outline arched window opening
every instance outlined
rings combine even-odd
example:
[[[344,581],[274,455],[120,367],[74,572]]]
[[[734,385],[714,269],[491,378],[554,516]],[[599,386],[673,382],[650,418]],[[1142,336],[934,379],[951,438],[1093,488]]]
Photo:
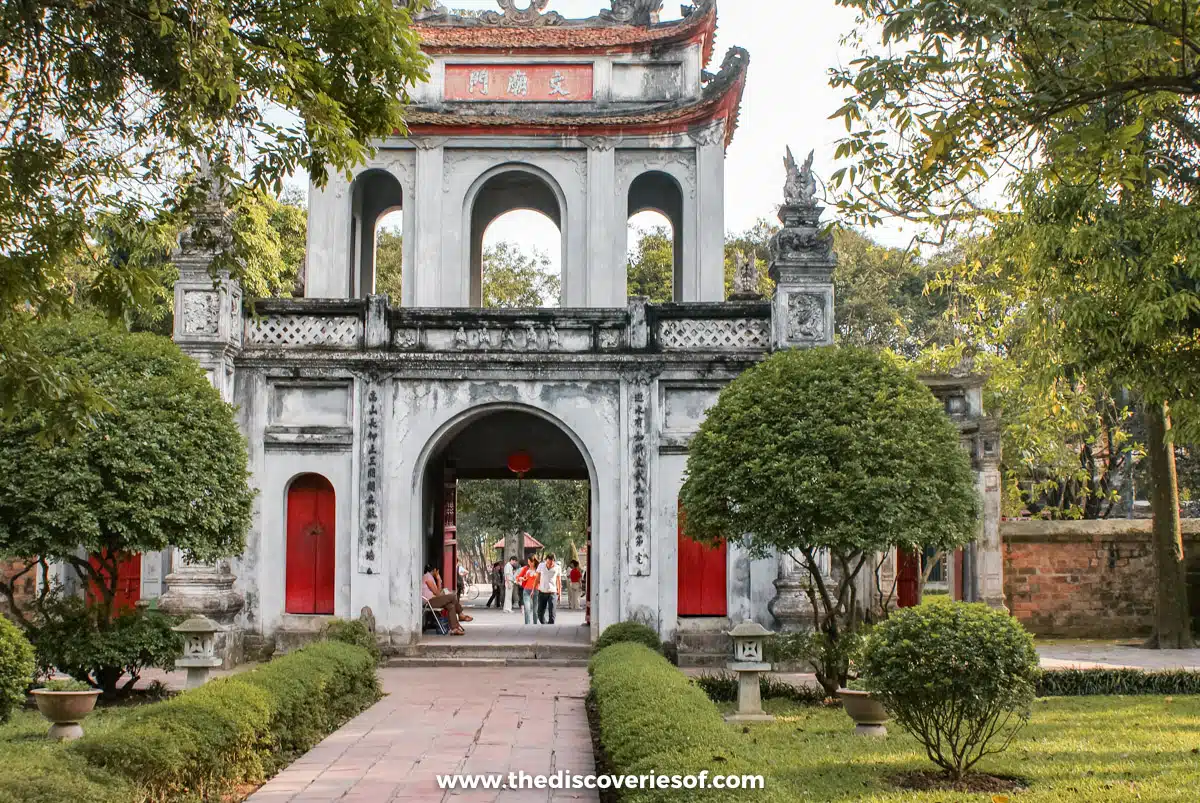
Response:
[[[564,211],[558,195],[545,179],[525,170],[515,168],[494,175],[485,182],[475,197],[471,211],[470,300],[471,306],[512,308],[556,306],[561,302],[563,261],[565,244],[563,235]]]
[[[403,189],[394,176],[384,170],[373,169],[365,172],[356,178],[352,186],[352,215],[351,240],[352,268],[350,294],[356,298],[364,298],[376,292],[378,277],[377,267],[378,229],[382,219],[403,209]],[[394,276],[398,288],[398,275],[389,274],[389,280]],[[399,302],[398,296],[392,300]]]
[[[630,296],[640,295],[658,303],[681,299],[683,263],[683,194],[678,182],[667,173],[652,171],[638,177],[630,187],[628,205],[631,238],[628,283]]]
[[[402,298],[403,274],[403,211],[398,209],[380,216],[376,228],[375,265],[375,294],[388,295],[392,304],[399,306]]]
[[[644,211],[629,218],[628,232],[627,295],[631,297],[643,297],[654,303],[667,303],[675,300],[674,292],[677,250],[674,229],[669,219],[657,211]]]
[[[288,614],[313,615],[334,615],[334,599],[336,551],[336,493],[327,479],[317,474],[304,474],[292,482],[287,493],[287,507],[285,609]]]

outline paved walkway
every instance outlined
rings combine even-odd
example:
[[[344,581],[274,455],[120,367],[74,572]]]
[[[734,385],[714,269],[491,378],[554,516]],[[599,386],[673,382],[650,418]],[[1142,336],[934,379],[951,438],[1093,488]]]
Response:
[[[1049,644],[1039,646],[1038,650],[1043,668],[1137,668],[1149,671],[1183,669],[1200,670],[1200,649],[1184,650],[1153,650],[1113,644]]]
[[[584,669],[494,668],[383,669],[380,674],[387,697],[318,745],[249,798],[250,803],[316,803],[320,801],[375,803],[398,801],[453,803],[524,803],[542,801],[599,801],[595,792],[518,790],[454,792],[439,790],[435,776],[447,774],[504,774],[521,771],[535,776],[565,770],[577,775],[595,772],[590,735],[584,704],[588,678]]]
[[[512,613],[506,613],[500,609],[470,609],[469,614],[474,617],[474,621],[463,624],[466,636],[441,636],[431,631],[422,635],[422,642],[431,644],[476,645],[575,644],[588,646],[591,642],[590,628],[584,625],[584,611],[578,610],[558,609],[554,625],[524,624],[524,614],[518,609]]]

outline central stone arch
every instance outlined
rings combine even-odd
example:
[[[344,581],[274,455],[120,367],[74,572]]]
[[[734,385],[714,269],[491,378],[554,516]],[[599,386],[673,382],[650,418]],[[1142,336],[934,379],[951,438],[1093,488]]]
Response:
[[[506,465],[508,455],[518,448],[530,454],[534,466],[527,478],[587,480],[589,496],[588,528],[591,535],[587,571],[600,582],[608,574],[600,564],[603,555],[615,555],[617,532],[605,532],[596,527],[605,489],[596,462],[584,439],[568,424],[549,410],[520,402],[496,402],[477,405],[453,415],[436,429],[421,451],[414,470],[411,498],[413,548],[415,581],[426,563],[441,565],[446,553],[437,554],[438,538],[444,538],[444,519],[447,509],[447,476],[453,480],[513,478]],[[590,638],[594,641],[600,630],[599,595],[604,592],[597,582],[588,582],[592,610]],[[419,641],[421,632],[419,584],[412,584],[416,617],[411,630]]]

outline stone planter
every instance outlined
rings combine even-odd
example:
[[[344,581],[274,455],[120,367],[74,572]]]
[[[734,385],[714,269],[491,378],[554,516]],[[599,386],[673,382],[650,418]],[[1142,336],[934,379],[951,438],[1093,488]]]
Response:
[[[871,692],[843,689],[837,691],[846,712],[856,723],[855,734],[860,735],[882,737],[887,735],[886,723],[888,719],[888,715],[882,704],[872,697]]]
[[[72,741],[83,736],[83,731],[80,722],[93,711],[97,699],[100,694],[100,690],[76,691],[50,691],[43,689],[35,689],[32,693],[35,698],[39,711],[45,718],[53,723],[48,732],[48,737],[61,741]]]

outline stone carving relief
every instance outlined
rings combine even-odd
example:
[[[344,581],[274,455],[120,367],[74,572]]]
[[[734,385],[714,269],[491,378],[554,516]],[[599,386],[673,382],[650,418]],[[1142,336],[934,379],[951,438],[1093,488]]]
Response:
[[[218,293],[213,291],[193,291],[185,294],[183,301],[183,331],[187,334],[197,335],[204,334],[217,334],[218,330],[220,303]]]
[[[769,320],[741,319],[707,320],[698,319],[668,320],[661,322],[658,338],[660,346],[666,351],[688,351],[699,349],[722,350],[726,349],[757,350],[768,348],[770,344]]]
[[[824,305],[824,299],[820,296],[803,293],[795,293],[788,296],[788,339],[795,342],[824,341],[826,330],[826,319]]]
[[[813,169],[815,151],[810,152],[803,166],[799,167],[789,146],[784,160],[787,174],[787,178],[784,191],[786,204],[791,205],[809,207],[816,206],[817,185]]]
[[[761,297],[760,286],[760,274],[756,256],[753,252],[749,253],[740,251],[735,254],[736,267],[733,282],[732,300],[753,300]]]
[[[528,322],[505,327],[489,327],[486,323],[475,326],[460,326],[455,329],[425,328],[401,328],[394,333],[393,344],[398,349],[407,351],[424,350],[428,351],[479,352],[576,353],[590,351],[594,342],[591,328],[562,331],[555,325]]]

